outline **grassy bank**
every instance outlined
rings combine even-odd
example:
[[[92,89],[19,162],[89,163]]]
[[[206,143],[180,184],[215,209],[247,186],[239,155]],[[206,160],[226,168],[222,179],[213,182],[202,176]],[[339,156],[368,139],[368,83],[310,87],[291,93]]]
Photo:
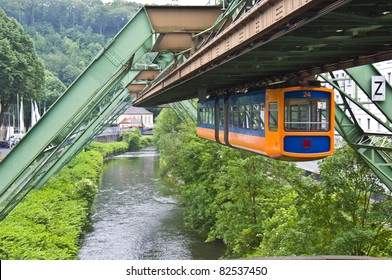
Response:
[[[31,191],[21,203],[0,223],[0,259],[4,260],[9,259],[35,259],[52,260],[59,259],[64,260],[77,259],[80,237],[85,226],[88,222],[88,216],[91,212],[98,189],[98,183],[101,173],[104,158],[114,154],[122,153],[134,148],[124,141],[116,143],[92,143],[40,189]]]

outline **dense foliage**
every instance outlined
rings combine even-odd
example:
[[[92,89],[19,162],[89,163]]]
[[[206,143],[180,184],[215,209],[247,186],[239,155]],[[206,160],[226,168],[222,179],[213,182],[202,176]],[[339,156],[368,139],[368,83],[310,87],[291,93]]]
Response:
[[[152,145],[152,137],[150,136],[142,137],[141,131],[139,129],[135,129],[137,130],[131,131],[122,132],[121,137],[123,142],[128,143],[128,150],[131,151],[136,151],[146,147]]]
[[[44,87],[44,65],[37,55],[34,48],[33,42],[30,37],[26,34],[20,24],[14,19],[7,17],[5,13],[0,9],[0,106],[0,127],[3,123],[4,113],[9,112],[10,106],[16,99],[17,93],[21,98],[23,97],[27,99],[39,97]]]
[[[106,4],[99,0],[23,0],[19,1],[7,0],[0,0],[0,103],[2,107],[2,112],[9,112],[17,119],[18,113],[17,94],[20,98],[25,97],[24,109],[26,126],[30,124],[30,97],[38,102],[40,113],[43,114],[88,65],[97,54],[106,44],[108,40],[116,34],[140,8],[140,4],[121,0],[117,0]],[[4,116],[0,113],[0,127]]]
[[[26,197],[0,224],[0,259],[43,259],[47,260],[58,259],[64,260],[77,259],[80,238],[88,221],[88,215],[91,211],[97,193],[99,180],[104,157],[112,154],[128,151],[128,143],[120,142],[118,143],[93,143],[83,152],[76,157],[54,177],[49,180],[42,189],[30,192]]]
[[[182,124],[172,110],[164,110],[158,118],[155,133],[155,142],[161,154],[161,165],[163,174],[169,174],[181,183],[181,196],[187,208],[186,219],[189,225],[205,236],[207,241],[221,239],[227,243],[227,257],[286,255],[353,255],[392,256],[392,198],[386,192],[379,180],[352,150],[346,146],[337,150],[335,154],[320,163],[320,178],[304,177],[304,172],[296,167],[293,163],[281,162],[243,151],[233,149],[200,139],[195,136],[195,125],[191,120]]]
[[[113,37],[128,21],[136,12],[141,5],[123,0],[118,0],[106,4],[99,0],[25,0],[21,1],[5,0],[0,0],[0,7],[10,16],[16,19],[33,39],[38,53],[45,63],[46,69],[52,72],[67,86],[71,84],[74,80],[86,67],[93,58],[103,47],[109,38]]]

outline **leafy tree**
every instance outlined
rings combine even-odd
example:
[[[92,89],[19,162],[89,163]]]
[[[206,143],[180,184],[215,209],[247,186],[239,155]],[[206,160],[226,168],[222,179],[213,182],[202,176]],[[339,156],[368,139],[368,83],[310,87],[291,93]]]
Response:
[[[52,73],[47,70],[45,70],[45,88],[42,96],[41,101],[44,102],[44,108],[46,109],[50,107],[66,89],[65,85]]]
[[[385,243],[385,238],[392,238],[392,222],[391,218],[392,210],[392,199],[390,195],[387,195],[382,183],[378,177],[373,173],[368,165],[349,147],[345,146],[337,151],[334,156],[326,159],[320,164],[320,172],[321,182],[323,189],[321,193],[325,198],[324,201],[328,202],[328,208],[324,207],[326,210],[326,221],[330,222],[327,225],[333,234],[329,245],[331,253],[338,254],[363,255],[373,255],[382,248],[377,247],[382,243]]]
[[[31,39],[23,30],[19,23],[14,19],[8,18],[0,8],[0,46],[2,50],[0,57],[0,71],[1,75],[0,80],[0,102],[1,104],[0,127],[3,123],[4,113],[8,111],[12,102],[15,102],[17,93],[22,97],[36,99],[42,91],[44,84],[44,65],[35,52],[33,43]]]
[[[391,256],[391,247],[390,242],[392,235],[391,225],[392,201],[390,194],[387,194],[380,181],[369,168],[353,150],[346,146],[336,150],[334,155],[323,160],[320,166],[320,178],[314,181],[308,180],[306,184],[295,188],[297,194],[296,203],[291,207],[279,212],[266,222],[268,233],[262,243],[258,252],[262,255],[312,255],[316,254],[349,255]]]

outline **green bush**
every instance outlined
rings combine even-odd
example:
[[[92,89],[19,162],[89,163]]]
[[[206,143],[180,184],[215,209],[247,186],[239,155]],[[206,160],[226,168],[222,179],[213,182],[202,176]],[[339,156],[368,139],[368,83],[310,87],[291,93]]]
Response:
[[[93,142],[85,149],[87,150],[91,150],[99,152],[103,157],[106,157],[115,154],[126,152],[128,149],[128,144],[124,142],[103,143],[96,142]]]
[[[140,140],[142,136],[140,130],[133,130],[135,131],[130,131],[124,132],[121,134],[122,140],[123,141],[128,144],[128,150],[131,151],[136,151],[141,149],[142,147],[140,141]]]
[[[140,145],[142,149],[143,148],[153,145],[153,137],[151,136],[144,136],[146,137],[141,137],[140,141]]]
[[[103,158],[112,154],[126,151],[129,146],[125,143],[113,143],[105,144],[92,142],[86,150],[77,156],[55,176],[50,179],[41,189],[31,191],[0,224],[0,259],[17,259],[21,260],[28,259],[54,260],[59,259],[63,260],[76,259],[79,248],[79,240],[84,228],[88,222],[87,218],[92,208],[98,189],[97,183],[100,177],[103,163]]]

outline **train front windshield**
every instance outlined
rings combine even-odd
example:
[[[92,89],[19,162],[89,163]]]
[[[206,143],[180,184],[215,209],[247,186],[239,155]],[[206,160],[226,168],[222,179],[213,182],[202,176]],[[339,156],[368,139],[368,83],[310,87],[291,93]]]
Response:
[[[321,132],[325,132],[330,130],[330,100],[326,98],[285,98],[285,108],[284,115],[285,131],[298,131]]]

